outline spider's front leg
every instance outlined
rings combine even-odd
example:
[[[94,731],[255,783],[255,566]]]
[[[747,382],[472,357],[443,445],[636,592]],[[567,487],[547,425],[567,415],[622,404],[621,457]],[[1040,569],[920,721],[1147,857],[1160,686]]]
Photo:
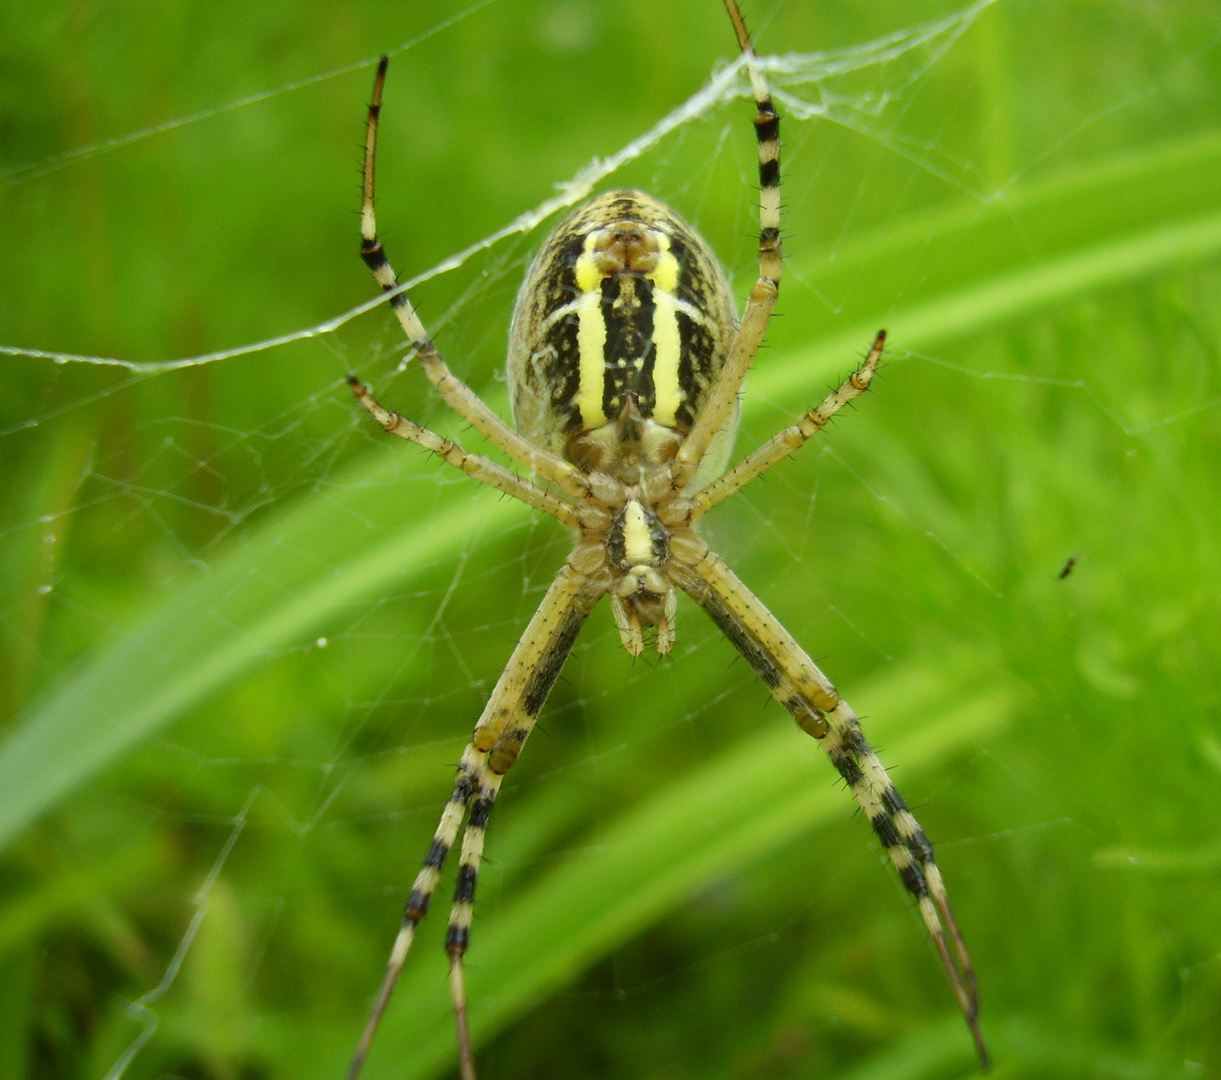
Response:
[[[580,523],[575,506],[551,494],[527,478],[523,478],[486,457],[466,452],[459,444],[438,435],[380,404],[359,379],[350,375],[347,380],[357,399],[387,432],[419,445],[483,484],[497,489],[573,527]]]
[[[978,995],[972,962],[955,922],[940,871],[934,859],[932,846],[865,738],[858,717],[792,636],[716,554],[705,548],[699,557],[676,559],[669,574],[703,608],[802,729],[819,741],[865,814],[908,891],[912,894],[938,953],[973,1038],[981,1066],[988,1068],[988,1055],[978,1024]]]
[[[794,454],[823,429],[839,411],[869,389],[879,366],[886,340],[886,330],[879,330],[863,364],[851,374],[815,408],[810,410],[795,424],[782,430],[731,469],[716,478],[694,495],[692,517],[697,518],[746,485],[776,464]]]
[[[391,951],[383,981],[349,1069],[349,1080],[355,1080],[360,1072],[412,944],[418,924],[426,914],[448,856],[462,832],[460,861],[445,946],[450,959],[450,982],[457,1029],[462,1080],[476,1080],[467,1015],[463,958],[469,943],[472,909],[487,822],[504,776],[516,760],[588,614],[606,588],[569,564],[562,568],[517,645],[480,718],[458,768],[456,783],[404,908],[403,921]]]
[[[683,488],[696,477],[701,460],[732,415],[743,381],[763,340],[778,297],[783,268],[780,208],[780,120],[763,73],[755,63],[755,50],[736,0],[724,0],[750,79],[756,110],[754,120],[758,159],[759,195],[759,273],[720,373],[694,425],[677,454],[674,471],[676,484]]]
[[[474,391],[451,372],[399,282],[378,235],[375,202],[377,139],[388,58],[383,56],[377,68],[371,101],[368,107],[362,191],[361,232],[361,257],[384,293],[389,294],[389,302],[425,373],[447,405],[512,459],[571,495],[581,496],[588,489],[583,474],[573,465],[524,438],[486,405]]]

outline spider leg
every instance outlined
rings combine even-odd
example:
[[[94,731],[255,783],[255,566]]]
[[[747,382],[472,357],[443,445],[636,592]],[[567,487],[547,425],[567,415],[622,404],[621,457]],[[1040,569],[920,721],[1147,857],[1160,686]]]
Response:
[[[497,415],[463,382],[452,374],[430,337],[407,295],[399,289],[399,283],[377,234],[375,207],[375,169],[378,125],[388,58],[382,57],[378,67],[367,122],[362,194],[361,233],[361,256],[384,292],[391,294],[389,302],[428,377],[446,403],[466,421],[515,461],[574,495],[583,494],[587,488],[586,479],[577,467],[528,441]]]
[[[499,490],[574,527],[578,525],[578,515],[576,507],[553,496],[537,485],[484,457],[468,453],[458,444],[443,438],[381,405],[372,396],[364,385],[353,376],[348,376],[348,382],[361,405],[390,433],[422,446],[480,482]]]
[[[822,429],[840,409],[868,390],[878,367],[886,337],[885,331],[879,331],[862,366],[854,372],[816,408],[812,409],[796,424],[784,429],[727,472],[716,478],[694,496],[693,520],[745,486],[774,465],[795,453]]]
[[[447,857],[455,842],[475,789],[476,777],[482,773],[486,755],[469,744],[459,764],[454,789],[442,815],[422,866],[418,873],[405,906],[402,923],[391,950],[383,980],[349,1068],[349,1080],[358,1077],[412,944],[417,926],[426,914]]]
[[[468,1025],[463,960],[469,941],[474,898],[487,823],[505,774],[514,765],[588,614],[605,590],[591,585],[586,578],[567,564],[560,572],[518,644],[472,736],[472,745],[486,752],[486,766],[474,791],[464,834],[457,883],[447,931],[446,950],[450,958],[450,983],[457,1027],[461,1080],[476,1080]]]
[[[955,922],[939,868],[934,861],[932,846],[865,738],[858,717],[791,635],[716,554],[706,550],[702,558],[673,566],[674,580],[702,607],[803,730],[818,739],[865,814],[907,890],[912,894],[948,977],[975,1044],[981,1065],[987,1068],[988,1056],[978,1024],[978,995],[972,962]]]
[[[460,862],[446,942],[463,1080],[474,1080],[473,1054],[469,1032],[462,960],[468,945],[474,896],[488,818],[505,773],[514,764],[574,643],[582,624],[606,588],[566,564],[560,571],[525,630],[478,721],[459,766],[455,786],[404,909],[403,922],[391,951],[383,982],[351,1063],[348,1080],[354,1080],[359,1074],[411,946],[417,926],[426,913],[447,856],[462,832]]]
[[[468,1021],[463,958],[469,942],[475,892],[488,821],[492,807],[503,779],[503,774],[492,773],[485,768],[474,791],[463,836],[458,875],[446,936],[446,950],[450,960],[450,986],[456,1026],[461,1080],[475,1080],[474,1060]]]
[[[780,234],[780,157],[779,120],[763,73],[754,63],[755,53],[736,0],[724,0],[748,71],[756,104],[755,127],[758,150],[760,194],[759,276],[751,292],[737,332],[720,373],[690,432],[676,455],[673,474],[676,486],[683,487],[693,478],[714,437],[730,419],[747,372],[763,339],[777,299],[782,272],[782,244]]]

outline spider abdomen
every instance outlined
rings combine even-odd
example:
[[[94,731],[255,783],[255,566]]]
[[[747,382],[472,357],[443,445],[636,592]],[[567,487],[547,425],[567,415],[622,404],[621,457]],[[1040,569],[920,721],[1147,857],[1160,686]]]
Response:
[[[706,242],[675,211],[643,192],[625,189],[601,195],[578,208],[547,238],[528,271],[517,300],[510,335],[507,369],[514,418],[521,433],[537,444],[589,470],[605,471],[628,483],[673,457],[697,416],[722,365],[735,330],[736,318],[728,281]],[[723,453],[708,474],[713,475],[728,452],[737,416],[725,425]]]

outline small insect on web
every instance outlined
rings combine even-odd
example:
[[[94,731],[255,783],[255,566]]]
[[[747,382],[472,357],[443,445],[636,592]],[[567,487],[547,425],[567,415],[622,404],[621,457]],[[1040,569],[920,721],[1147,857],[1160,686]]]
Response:
[[[449,854],[461,838],[455,893],[446,938],[461,1076],[475,1080],[463,967],[487,822],[505,775],[517,759],[588,614],[606,596],[624,649],[639,657],[649,640],[662,656],[674,647],[678,592],[684,592],[702,608],[802,729],[820,742],[870,822],[928,929],[985,1067],[974,970],[953,916],[931,845],[863,735],[858,717],[792,636],[697,534],[699,518],[814,437],[840,409],[870,388],[886,338],[879,331],[862,366],[801,419],[724,472],[736,427],[739,391],[771,318],[781,278],[779,118],[735,0],[724,0],[752,86],[759,165],[759,273],[740,320],[724,273],[708,245],[674,210],[641,191],[620,188],[593,198],[572,212],[543,243],[520,288],[510,330],[507,369],[515,427],[508,424],[450,372],[398,282],[378,238],[374,205],[376,141],[387,60],[379,65],[368,115],[363,186],[361,255],[389,299],[421,367],[447,405],[521,468],[525,476],[447,440],[380,405],[355,377],[348,379],[358,400],[386,430],[430,450],[469,476],[561,521],[573,531],[575,544],[513,652],[462,754],[453,791],[410,893],[381,987],[351,1064],[350,1078],[358,1076]]]

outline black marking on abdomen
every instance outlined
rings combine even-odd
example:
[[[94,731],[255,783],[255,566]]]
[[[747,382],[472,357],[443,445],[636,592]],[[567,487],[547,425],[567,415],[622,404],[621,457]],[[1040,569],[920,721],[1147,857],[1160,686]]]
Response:
[[[565,430],[574,431],[582,426],[582,418],[578,402],[580,377],[579,333],[579,317],[575,311],[570,311],[558,318],[535,348],[535,356],[531,363],[539,368],[525,373],[525,379],[539,396],[546,393],[555,412],[565,418]]]
[[[601,313],[606,327],[602,405],[604,415],[612,420],[620,414],[627,395],[631,394],[641,415],[647,418],[654,414],[656,394],[653,375],[655,352],[653,338],[655,305],[652,282],[641,276],[627,271],[605,278],[602,283]]]
[[[713,368],[723,365],[723,357],[718,364],[716,338],[707,326],[693,319],[680,309],[677,314],[680,343],[680,354],[678,380],[683,392],[683,399],[676,411],[676,421],[680,427],[689,430],[706,397],[714,378]]]

